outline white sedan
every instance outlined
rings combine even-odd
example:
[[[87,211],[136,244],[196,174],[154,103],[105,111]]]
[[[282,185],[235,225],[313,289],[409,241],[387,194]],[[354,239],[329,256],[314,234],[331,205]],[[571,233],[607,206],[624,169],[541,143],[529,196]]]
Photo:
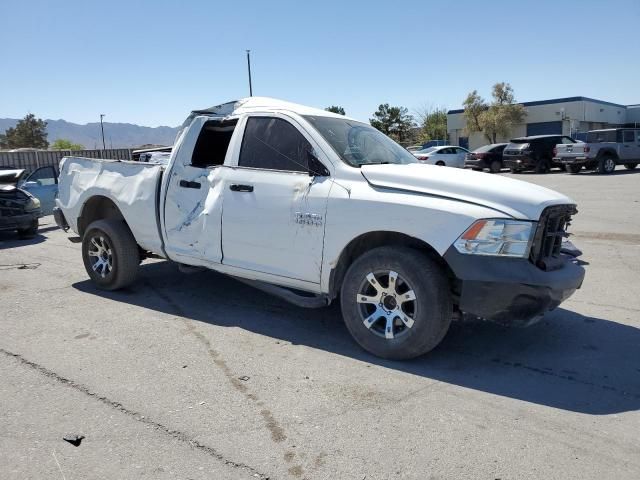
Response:
[[[413,152],[412,153],[421,163],[451,167],[464,168],[465,157],[467,153],[471,153],[467,149],[457,146],[447,145],[449,146],[429,147],[429,148]]]

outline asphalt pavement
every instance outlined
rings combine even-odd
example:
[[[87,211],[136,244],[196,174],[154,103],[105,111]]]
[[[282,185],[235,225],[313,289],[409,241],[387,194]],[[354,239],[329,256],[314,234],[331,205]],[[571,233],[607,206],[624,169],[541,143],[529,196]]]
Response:
[[[574,243],[584,251],[587,273],[583,288],[540,323],[525,329],[512,329],[484,322],[455,323],[441,346],[428,355],[409,362],[384,361],[365,353],[353,342],[342,322],[338,305],[316,311],[297,308],[213,271],[184,275],[171,263],[155,260],[144,262],[136,285],[124,291],[106,293],[93,288],[83,268],[79,245],[54,226],[51,216],[43,218],[40,236],[26,241],[8,233],[0,234],[0,474],[2,479],[369,479],[537,479],[541,478],[640,479],[640,172],[617,171],[615,175],[522,174],[516,176],[566,193],[578,202],[579,213],[571,226]],[[84,437],[76,447],[62,438],[70,434]]]

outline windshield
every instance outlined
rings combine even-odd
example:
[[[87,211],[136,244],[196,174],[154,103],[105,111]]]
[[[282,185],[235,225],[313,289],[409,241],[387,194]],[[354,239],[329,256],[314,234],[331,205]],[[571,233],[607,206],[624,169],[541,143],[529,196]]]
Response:
[[[346,119],[318,116],[304,116],[331,146],[339,157],[347,164],[356,167],[368,164],[402,164],[417,163],[417,159],[409,152],[381,132],[366,124]]]

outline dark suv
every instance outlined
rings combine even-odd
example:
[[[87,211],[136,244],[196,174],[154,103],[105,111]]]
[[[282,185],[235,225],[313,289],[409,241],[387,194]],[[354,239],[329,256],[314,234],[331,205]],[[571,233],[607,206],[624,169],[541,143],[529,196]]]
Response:
[[[540,135],[536,136],[522,137],[512,139],[503,152],[503,160],[504,166],[509,168],[513,174],[525,170],[535,170],[536,173],[546,173],[553,167],[563,167],[560,163],[554,162],[554,148],[557,144],[566,143],[576,143],[576,141],[569,137],[561,135]]]

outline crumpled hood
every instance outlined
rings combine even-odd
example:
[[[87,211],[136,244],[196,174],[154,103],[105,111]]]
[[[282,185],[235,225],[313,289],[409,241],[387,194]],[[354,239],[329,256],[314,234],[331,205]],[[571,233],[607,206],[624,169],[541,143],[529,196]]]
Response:
[[[376,187],[398,189],[459,200],[485,206],[519,219],[537,220],[546,206],[560,204],[576,204],[568,197],[555,191],[530,183],[505,177],[498,175],[446,167],[416,164],[400,165],[384,164],[380,165],[363,165],[360,172],[370,184]]]

